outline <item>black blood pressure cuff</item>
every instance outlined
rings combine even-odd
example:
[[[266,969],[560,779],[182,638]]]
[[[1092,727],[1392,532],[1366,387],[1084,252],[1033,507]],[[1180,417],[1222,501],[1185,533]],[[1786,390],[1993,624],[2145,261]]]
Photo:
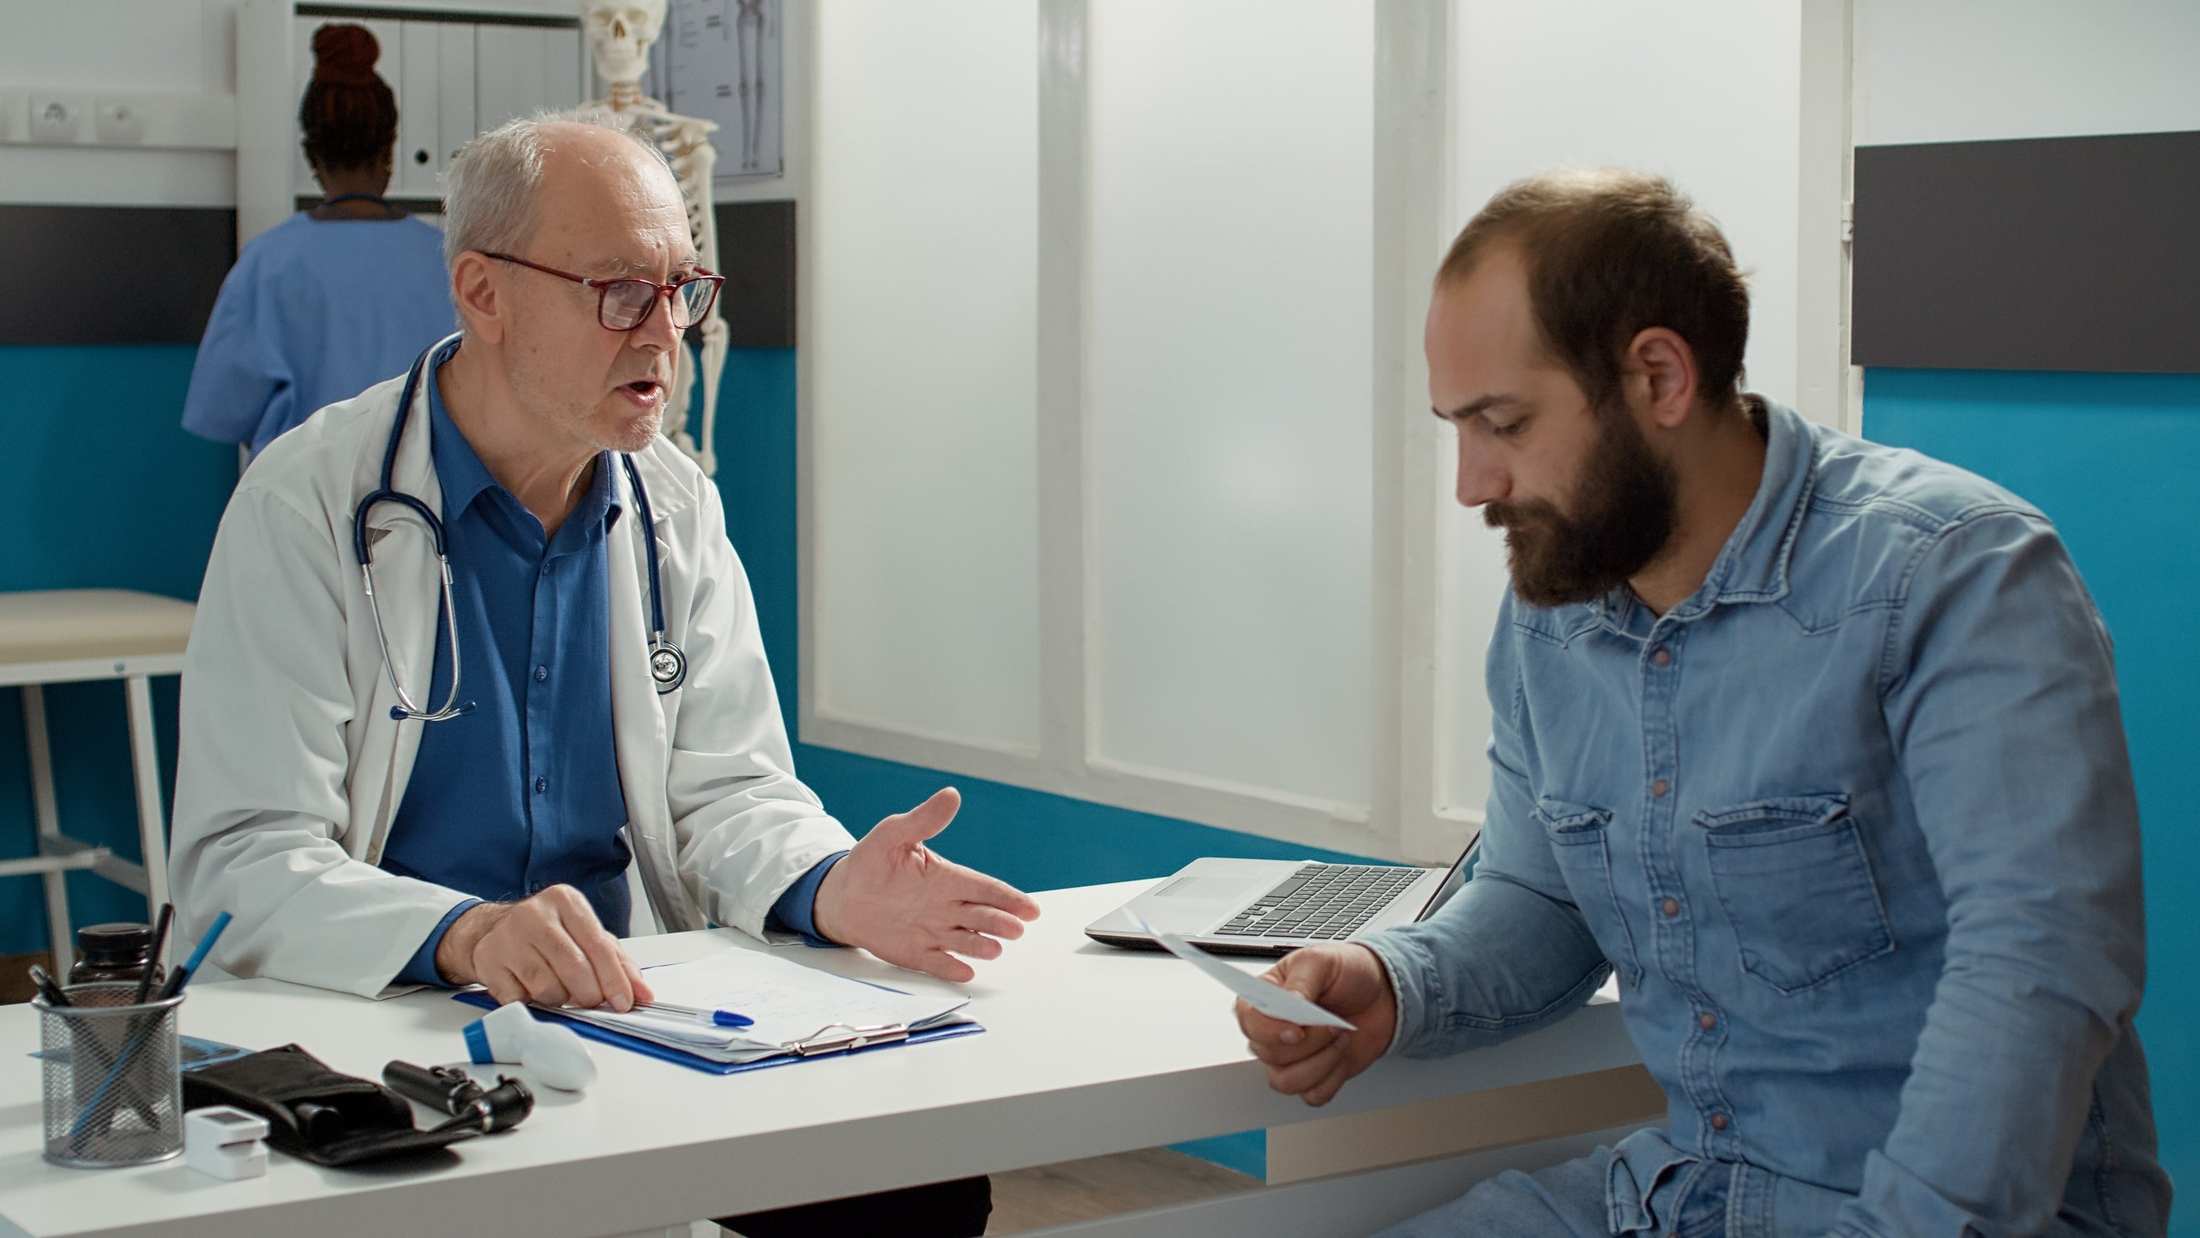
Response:
[[[427,1130],[416,1129],[410,1102],[376,1082],[336,1072],[294,1044],[189,1071],[182,1076],[186,1109],[227,1103],[267,1118],[270,1128],[268,1140],[276,1149],[321,1165],[338,1166],[437,1149],[479,1133],[478,1126],[449,1125]]]

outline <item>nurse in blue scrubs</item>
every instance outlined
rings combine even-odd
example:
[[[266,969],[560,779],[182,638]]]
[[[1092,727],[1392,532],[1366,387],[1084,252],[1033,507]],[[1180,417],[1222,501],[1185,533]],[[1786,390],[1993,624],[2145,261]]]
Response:
[[[203,437],[259,449],[318,410],[405,370],[428,345],[456,329],[439,231],[388,202],[384,196],[392,174],[398,115],[394,94],[373,70],[380,50],[372,33],[355,24],[321,26],[313,38],[314,76],[301,101],[299,121],[305,153],[327,197],[318,207],[293,216],[249,242],[222,286],[197,357],[183,415],[183,427]]]

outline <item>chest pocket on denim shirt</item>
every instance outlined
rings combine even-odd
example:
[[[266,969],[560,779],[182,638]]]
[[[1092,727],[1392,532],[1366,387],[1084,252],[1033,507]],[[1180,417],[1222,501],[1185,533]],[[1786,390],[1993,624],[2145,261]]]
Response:
[[[1789,995],[1815,986],[1851,967],[1894,950],[1894,941],[1868,856],[1845,794],[1768,798],[1727,809],[1698,813],[1693,823],[1703,832],[1712,882],[1736,937],[1742,969],[1779,992]]]
[[[1620,909],[1613,880],[1608,832],[1613,814],[1606,810],[1545,797],[1538,799],[1535,813],[1551,842],[1553,856],[1593,936],[1618,971],[1623,985],[1630,989],[1639,987],[1642,974],[1632,937]]]

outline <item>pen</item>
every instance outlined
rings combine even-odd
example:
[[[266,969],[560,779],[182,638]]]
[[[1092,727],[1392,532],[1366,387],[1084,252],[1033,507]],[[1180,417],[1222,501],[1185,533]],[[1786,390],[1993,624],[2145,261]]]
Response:
[[[738,1029],[753,1026],[754,1020],[731,1010],[721,1009],[706,1009],[662,1002],[637,1003],[635,1009],[668,1013],[698,1019],[719,1027]]]
[[[69,1007],[73,1004],[60,987],[42,966],[33,964],[29,970],[30,978],[49,1008]]]
[[[164,903],[160,910],[147,961],[134,996],[133,1004],[141,1005],[145,1003],[151,990],[153,974],[160,965],[160,961],[173,916],[173,903]]]
[[[166,1000],[181,992],[232,920],[231,913],[224,911],[218,915],[186,961],[170,974],[160,993],[159,1000]]]

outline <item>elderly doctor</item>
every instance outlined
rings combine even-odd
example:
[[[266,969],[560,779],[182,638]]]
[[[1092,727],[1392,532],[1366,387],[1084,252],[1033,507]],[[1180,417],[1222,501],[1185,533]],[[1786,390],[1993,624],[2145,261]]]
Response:
[[[650,991],[615,939],[648,927],[782,929],[850,945],[950,981],[973,976],[962,958],[993,959],[1039,910],[1028,896],[926,849],[959,805],[950,789],[854,840],[795,776],[745,574],[728,539],[716,488],[658,432],[681,331],[709,311],[720,280],[697,266],[683,201],[663,158],[606,112],[511,121],[468,145],[449,172],[446,248],[461,334],[432,347],[410,371],[324,410],[257,458],[228,507],[214,548],[185,665],[173,869],[186,932],[226,909],[236,917],[213,959],[222,969],[375,996],[401,984],[484,984],[498,998],[626,1009]],[[982,1203],[975,1221],[915,1232],[982,1232]]]

